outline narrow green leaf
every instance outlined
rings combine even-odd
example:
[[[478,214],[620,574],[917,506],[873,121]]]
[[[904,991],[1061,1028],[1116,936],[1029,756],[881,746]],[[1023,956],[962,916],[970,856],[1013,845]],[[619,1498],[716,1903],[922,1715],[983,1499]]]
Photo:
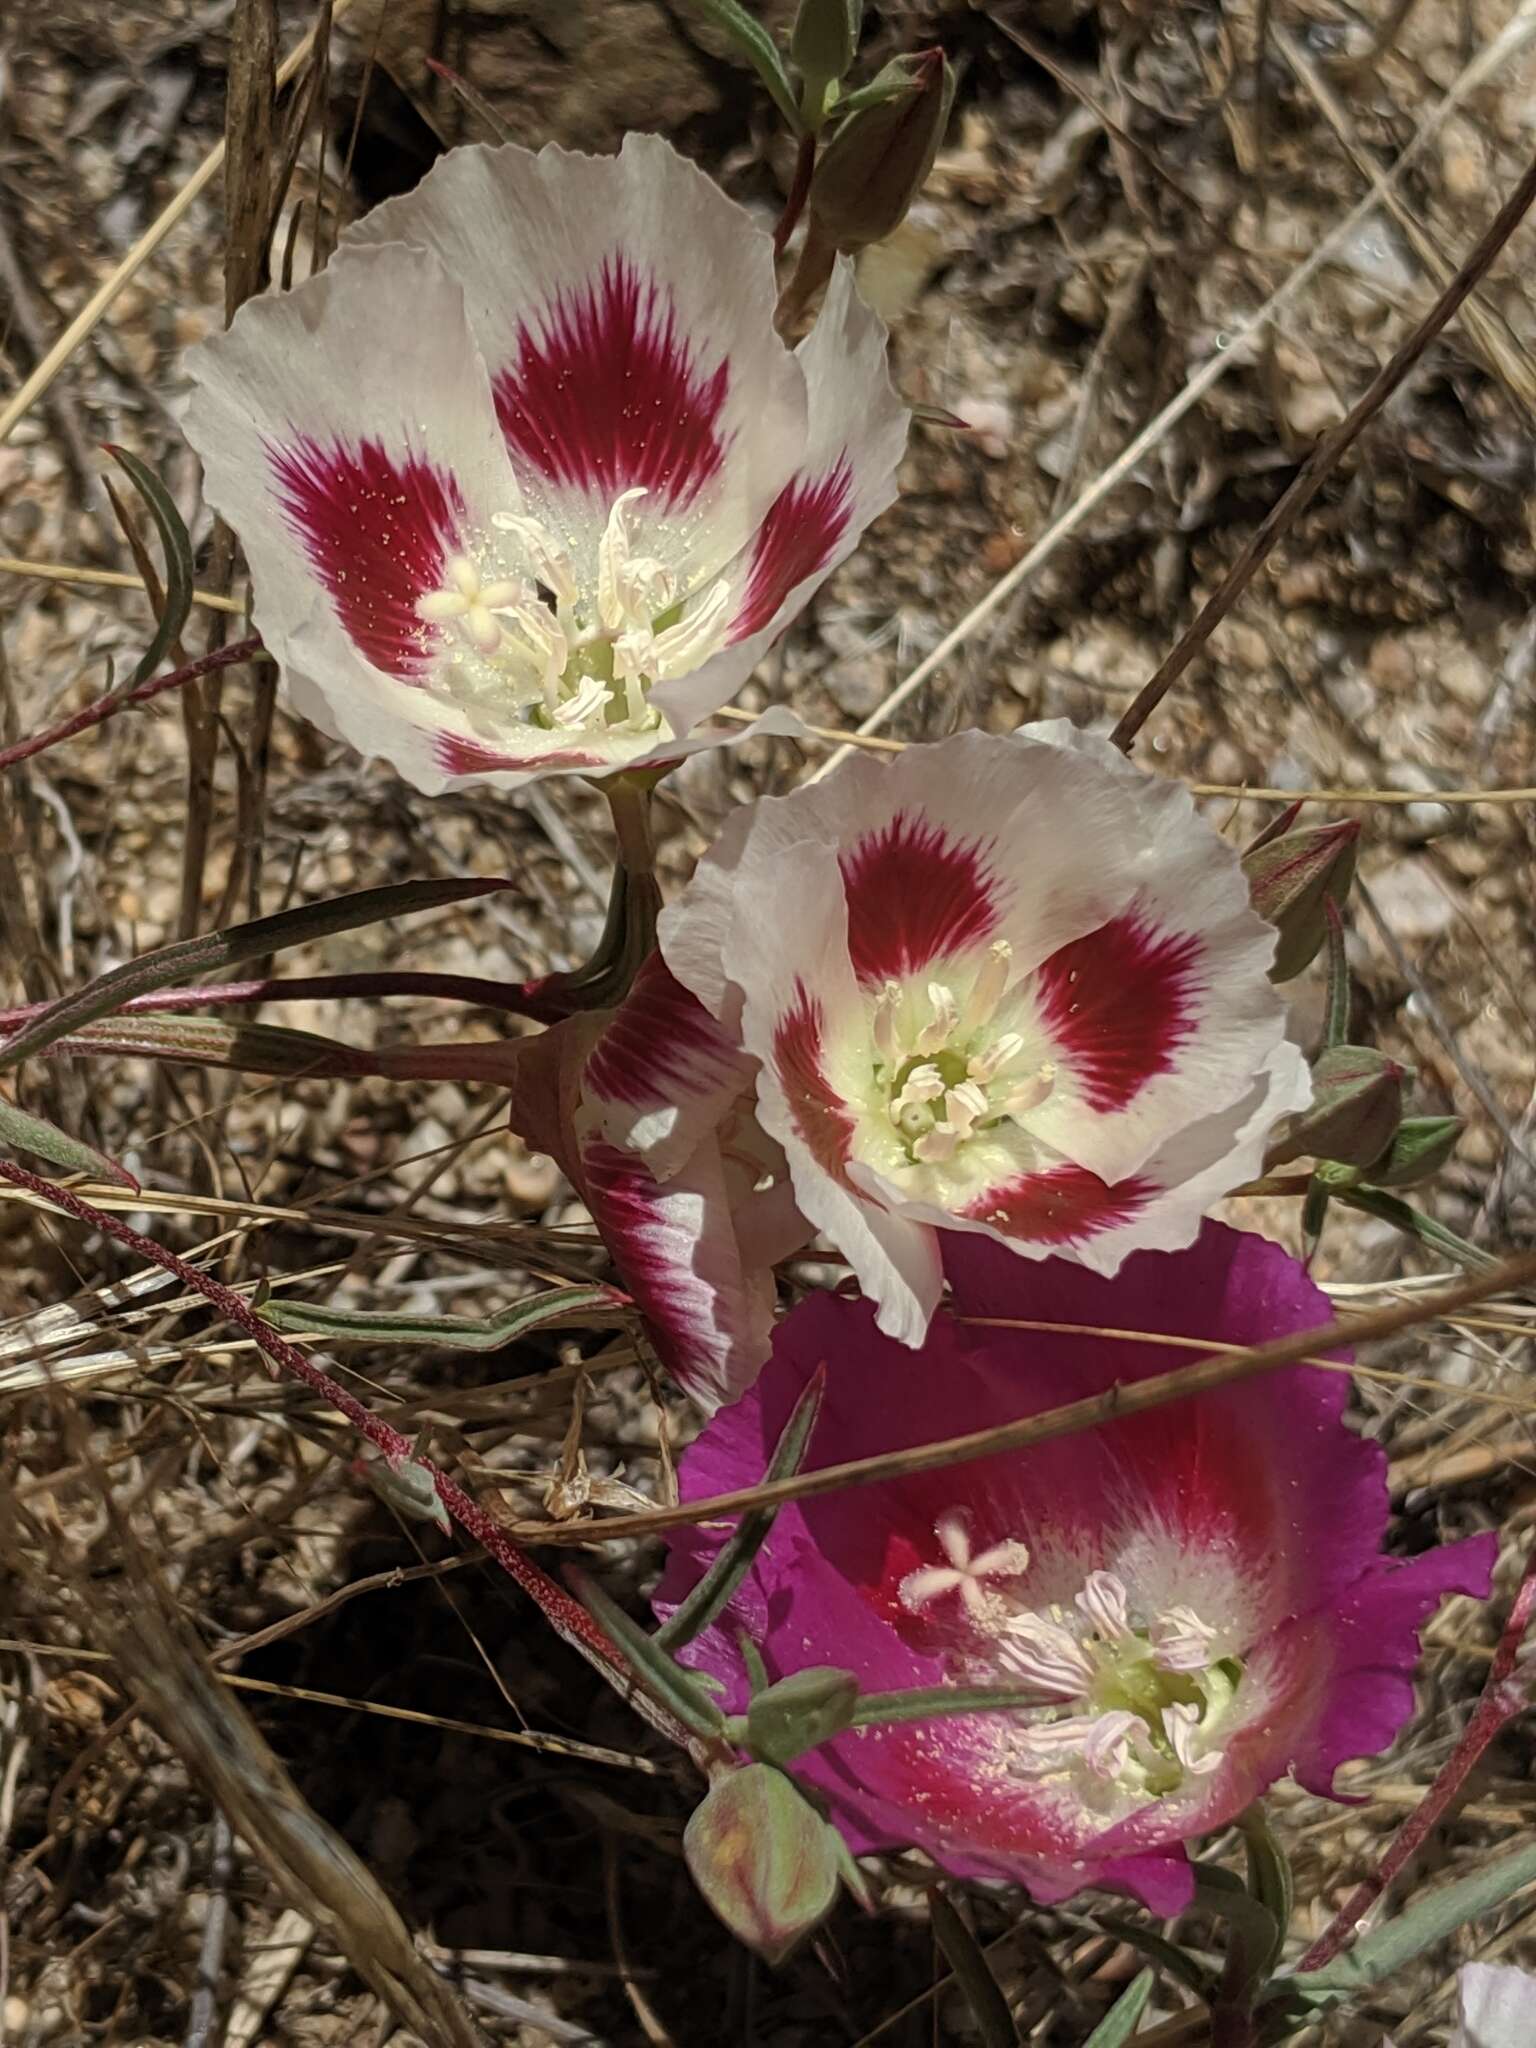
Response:
[[[1211,2003],[1219,1974],[1199,1958],[1182,1949],[1155,1930],[1115,1915],[1101,1914],[1096,1917],[1099,1925],[1142,1953],[1146,1958],[1188,1989],[1204,2003]]]
[[[61,1037],[117,1010],[133,997],[254,958],[417,911],[441,907],[513,887],[508,879],[452,879],[410,882],[355,893],[304,906],[161,948],[116,968],[85,987],[54,1002],[0,1047],[0,1070],[41,1051]]]
[[[1041,1704],[1038,1688],[977,1687],[973,1688],[941,1686],[901,1692],[872,1693],[862,1696],[853,1718],[853,1726],[883,1725],[984,1711],[1016,1710]]]
[[[1289,1860],[1261,1805],[1252,1806],[1239,1820],[1247,1851],[1249,1891],[1271,1916],[1276,1928],[1276,1939],[1260,1965],[1261,1974],[1267,1975],[1280,1959],[1294,1904],[1294,1888]]]
[[[263,1319],[282,1332],[337,1340],[400,1343],[481,1352],[499,1350],[535,1329],[568,1323],[589,1327],[621,1320],[625,1298],[610,1286],[595,1284],[542,1291],[486,1318],[451,1316],[435,1318],[412,1314],[342,1309],[320,1304],[270,1299],[259,1307]]]
[[[122,448],[108,443],[106,451],[125,473],[149,511],[161,541],[165,567],[163,601],[153,640],[124,687],[131,690],[154,674],[183,629],[191,607],[194,587],[194,556],[187,528],[163,484],[137,456]]]
[[[927,1894],[932,1927],[956,1981],[964,1995],[985,2048],[1018,2048],[1019,2036],[1008,2003],[974,1934],[941,1888],[935,1888]]]
[[[659,1647],[655,1638],[639,1626],[586,1573],[571,1567],[565,1574],[572,1591],[623,1652],[646,1689],[690,1731],[707,1739],[723,1732],[725,1718],[689,1674]]]
[[[1415,1898],[1404,1910],[1319,1970],[1297,1974],[1276,1984],[1278,1994],[1296,1993],[1310,2002],[1327,2001],[1370,1989],[1432,1947],[1502,1905],[1536,1880],[1536,1844],[1529,1844],[1462,1879]]]
[[[675,1649],[694,1639],[722,1611],[747,1574],[772,1529],[779,1507],[746,1510],[734,1532],[708,1570],[658,1632],[655,1640],[665,1649]],[[826,1374],[823,1366],[814,1373],[793,1408],[765,1473],[765,1480],[774,1481],[795,1475],[801,1467],[822,1404]]]
[[[36,1156],[65,1171],[88,1174],[136,1192],[140,1184],[132,1174],[93,1147],[59,1129],[56,1125],[0,1098],[0,1142]]]
[[[1336,1198],[1345,1205],[1383,1220],[1432,1249],[1452,1258],[1472,1271],[1486,1271],[1497,1263],[1495,1259],[1416,1207],[1392,1195],[1374,1189],[1355,1187],[1336,1191]]]
[[[1336,903],[1329,897],[1325,900],[1327,983],[1324,1040],[1324,1050],[1340,1047],[1347,1040],[1350,1008],[1350,978],[1343,921]]]
[[[736,0],[693,0],[698,9],[724,31],[753,66],[794,135],[801,133],[801,121],[795,93],[777,46],[768,31]]]
[[[318,1034],[241,1019],[204,1018],[165,1013],[149,1014],[127,1012],[117,1017],[97,1019],[53,1042],[52,1051],[140,1057],[235,1071],[308,1078],[348,1078],[376,1073],[380,1065],[374,1053]]]
[[[1154,1974],[1149,1970],[1140,1973],[1132,1982],[1084,2043],[1084,2048],[1121,2048],[1134,2035],[1153,1988]]]

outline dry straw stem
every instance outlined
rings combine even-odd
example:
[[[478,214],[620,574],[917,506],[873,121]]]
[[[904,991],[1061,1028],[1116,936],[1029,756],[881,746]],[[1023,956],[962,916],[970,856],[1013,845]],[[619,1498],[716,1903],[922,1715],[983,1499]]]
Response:
[[[523,1525],[514,1531],[519,1539],[559,1544],[642,1536],[666,1528],[712,1521],[748,1508],[823,1495],[851,1486],[875,1483],[1050,1441],[1339,1349],[1387,1337],[1443,1317],[1495,1294],[1536,1282],[1536,1250],[1519,1255],[1440,1294],[1292,1334],[1248,1350],[1207,1356],[1192,1364],[994,1428],[794,1475],[789,1478],[639,1514],[555,1525]]]
[[[1121,716],[1110,735],[1111,741],[1128,752],[1142,726],[1209,640],[1271,550],[1311,502],[1329,474],[1404,380],[1432,341],[1444,329],[1489,269],[1536,199],[1536,160],[1535,156],[1457,274],[1339,423],[1324,435],[1293,480],[1244,545],[1222,581]]]
[[[1364,197],[1261,306],[1231,334],[1225,347],[1197,369],[1176,396],[1143,428],[1070,507],[1050,523],[1037,541],[858,727],[860,736],[876,732],[1019,589],[1110,494],[1126,480],[1161,439],[1232,367],[1250,360],[1248,345],[1290,305],[1382,204],[1374,190]],[[1464,99],[1518,53],[1536,32],[1536,0],[1528,0],[1492,43],[1474,58],[1419,127],[1382,181],[1393,187]],[[816,780],[830,771],[849,751],[845,744],[809,779]]]
[[[227,146],[221,139],[129,251],[109,273],[4,408],[0,410],[0,444],[7,440],[14,428],[46,392],[75,351],[96,326],[131,279],[190,210],[200,194],[222,170]],[[311,29],[279,67],[275,79],[278,89],[287,86],[308,61],[315,47],[317,31]],[[331,22],[341,19],[353,0],[333,0]]]

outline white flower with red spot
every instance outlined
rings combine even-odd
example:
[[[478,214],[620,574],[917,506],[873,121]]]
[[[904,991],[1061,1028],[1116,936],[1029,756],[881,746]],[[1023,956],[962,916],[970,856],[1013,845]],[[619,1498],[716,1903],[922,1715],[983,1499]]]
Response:
[[[293,291],[252,301],[225,334],[192,351],[187,434],[204,461],[209,497],[240,534],[255,578],[255,621],[305,714],[429,792],[473,778],[511,786],[547,771],[609,771],[664,761],[742,733],[693,730],[729,700],[779,633],[892,497],[908,419],[886,376],[884,331],[840,268],[813,333],[793,353],[775,336],[772,245],[748,215],[660,138],[630,135],[617,158],[480,146],[454,151],[411,194],[384,204],[347,232],[328,269]],[[758,729],[799,730],[786,711]]]
[[[1267,977],[1276,935],[1252,910],[1237,858],[1178,785],[1143,774],[1106,743],[1054,721],[1002,737],[974,734],[908,750],[891,765],[859,759],[823,782],[737,811],[661,925],[661,948],[673,972],[758,1062],[758,1115],[786,1154],[800,1211],[847,1257],[888,1334],[920,1343],[940,1294],[939,1230],[980,1231],[1032,1259],[1063,1253],[1110,1275],[1131,1251],[1188,1245],[1211,1204],[1259,1171],[1270,1127],[1311,1097],[1305,1062],[1284,1037],[1285,1010]]]

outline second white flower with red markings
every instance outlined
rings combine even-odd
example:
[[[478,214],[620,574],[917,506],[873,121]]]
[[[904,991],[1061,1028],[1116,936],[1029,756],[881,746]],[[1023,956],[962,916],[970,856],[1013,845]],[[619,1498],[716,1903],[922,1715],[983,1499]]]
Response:
[[[920,1343],[940,1292],[939,1228],[991,1235],[1030,1259],[1064,1254],[1109,1274],[1134,1250],[1184,1247],[1213,1203],[1259,1170],[1271,1126],[1311,1098],[1305,1063],[1284,1035],[1285,1009],[1267,976],[1276,935],[1253,911],[1236,853],[1198,814],[1183,787],[1142,773],[1106,743],[1055,721],[1002,737],[974,734],[910,749],[891,765],[859,759],[822,783],[739,810],[662,924],[662,950],[674,974],[758,1061],[759,1116],[786,1152],[800,1210],[848,1259],[888,1334]]]

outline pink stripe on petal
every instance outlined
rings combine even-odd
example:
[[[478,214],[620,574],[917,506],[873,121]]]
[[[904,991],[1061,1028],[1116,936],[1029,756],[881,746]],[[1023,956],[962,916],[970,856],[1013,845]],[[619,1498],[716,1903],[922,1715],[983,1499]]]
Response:
[[[553,752],[529,750],[522,753],[512,753],[443,731],[434,738],[434,749],[438,767],[443,773],[452,775],[556,769],[579,769],[611,766],[608,758],[600,753],[575,751]]]
[[[1152,1078],[1171,1069],[1176,1052],[1195,1028],[1202,946],[1195,935],[1159,933],[1134,909],[1058,951],[1042,964],[1037,985],[1043,1016],[1089,1106],[1100,1113],[1123,1110]]]
[[[1000,920],[999,886],[977,843],[954,841],[939,827],[903,811],[882,829],[857,840],[840,859],[847,903],[850,954],[857,978],[867,986],[918,972],[935,960],[970,948],[989,938]]]
[[[993,1188],[958,1213],[967,1220],[988,1224],[1004,1236],[1032,1243],[1068,1245],[1081,1242],[1126,1222],[1158,1191],[1152,1184],[1136,1178],[1110,1186],[1086,1169],[1074,1164],[1066,1164]]]
[[[818,1165],[841,1181],[850,1152],[854,1121],[844,1101],[827,1078],[821,1066],[825,1016],[823,1007],[798,980],[792,1007],[779,1016],[773,1036],[773,1065],[798,1133]]]
[[[420,457],[394,458],[376,441],[321,443],[306,435],[286,446],[268,443],[267,452],[287,520],[331,598],[344,629],[366,660],[404,682],[418,678],[433,657],[436,634],[415,616],[416,599],[442,584],[444,559],[454,550],[465,508],[455,480]]]
[[[643,487],[674,508],[689,504],[721,468],[726,450],[719,423],[729,388],[729,368],[723,361],[708,377],[699,369],[693,348],[679,332],[676,310],[664,289],[620,257],[609,257],[594,283],[561,296],[538,330],[526,324],[520,331],[517,361],[492,378],[497,414],[512,457],[549,482],[570,486],[610,499],[629,487]]]
[[[732,644],[768,625],[792,590],[827,565],[850,521],[852,506],[852,471],[845,453],[832,468],[815,479],[798,475],[786,485],[768,511],[754,539],[751,564],[742,605],[731,627]]]
[[[582,1078],[585,1093],[636,1108],[680,1104],[683,1099],[725,1092],[728,1099],[741,1091],[747,1070],[742,1053],[693,994],[676,981],[657,952],[649,956],[590,1056]]]

